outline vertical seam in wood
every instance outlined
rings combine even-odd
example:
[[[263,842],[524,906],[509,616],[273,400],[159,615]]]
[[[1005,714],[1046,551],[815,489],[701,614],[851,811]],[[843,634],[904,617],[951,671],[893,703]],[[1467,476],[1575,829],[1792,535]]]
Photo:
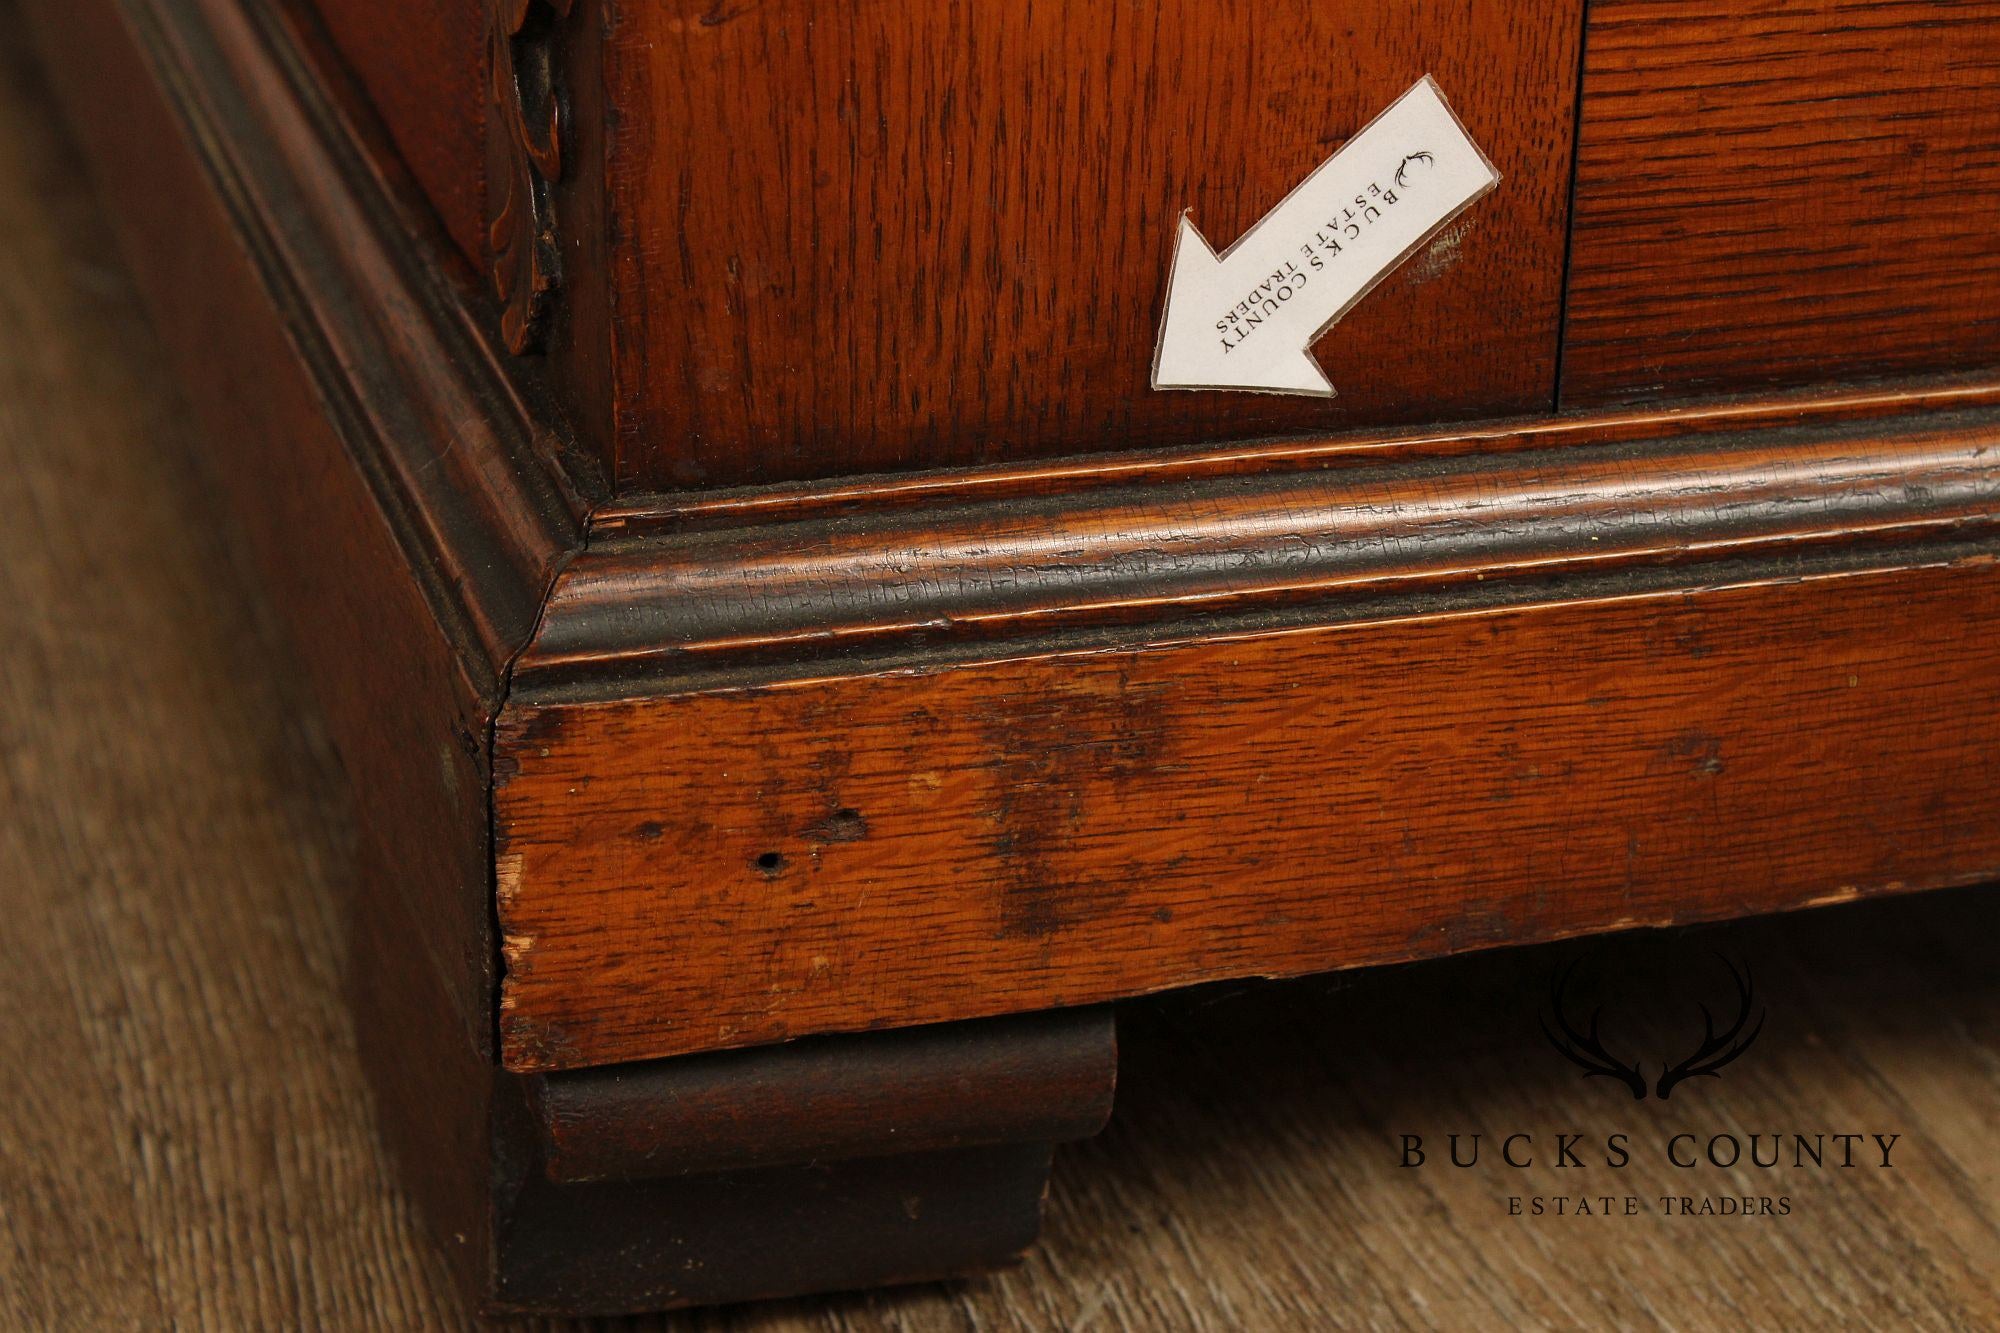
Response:
[[[1577,40],[1571,146],[1571,166],[1564,229],[1561,282],[1559,290],[1556,326],[1557,337],[1550,405],[1551,412],[1562,411],[1570,299],[1576,231],[1588,45],[1593,0],[1582,0]]]

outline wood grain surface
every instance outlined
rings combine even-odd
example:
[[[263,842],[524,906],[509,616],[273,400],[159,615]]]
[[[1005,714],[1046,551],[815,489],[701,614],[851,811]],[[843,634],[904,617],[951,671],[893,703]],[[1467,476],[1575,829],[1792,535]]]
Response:
[[[791,520],[880,514],[922,507],[1021,498],[1052,498],[1129,486],[1174,483],[1197,485],[1228,477],[1259,476],[1273,481],[1283,474],[1356,469],[1392,459],[1411,462],[1578,446],[1608,446],[1673,437],[1689,441],[1757,431],[1796,431],[1844,423],[1850,426],[1920,413],[1968,413],[2000,405],[2000,385],[1989,372],[1930,376],[1863,386],[1819,387],[1803,391],[1577,414],[1538,415],[1420,430],[1396,428],[1060,459],[782,485],[612,498],[593,507],[588,522],[596,540],[613,547],[634,536],[676,534]]]
[[[475,1051],[490,1035],[489,877],[483,736],[502,688],[502,666],[526,636],[574,518],[536,457],[517,405],[473,340],[425,342],[424,307],[449,298],[408,280],[402,258],[342,183],[342,167],[307,126],[301,106],[271,96],[272,120],[245,114],[242,104],[267,90],[216,77],[183,102],[159,100],[160,79],[182,90],[199,80],[155,69],[125,33],[154,17],[141,7],[23,5],[63,78],[53,94],[95,153],[96,178],[127,252],[145,257],[137,278],[152,308],[171,321],[167,352],[215,434],[218,473],[242,514],[242,535],[302,647],[302,665],[334,724],[333,737],[374,822],[363,852],[396,865],[370,882],[447,978],[446,995]],[[230,50],[254,46],[267,11],[211,4],[214,28],[186,27],[187,46],[160,44],[186,60],[224,62]],[[308,312],[298,303],[299,273],[313,274],[322,304]],[[355,392],[334,367],[365,367],[366,392]],[[232,182],[220,195],[208,186],[211,171]]]
[[[341,991],[341,901],[353,890],[352,836],[328,750],[272,616],[262,610],[168,369],[18,41],[0,46],[0,465],[0,627],[0,889],[12,926],[0,980],[0,1059],[12,1077],[0,1107],[0,1326],[443,1330],[468,1327],[441,1262],[415,1230],[374,1139]],[[1104,1137],[1059,1158],[1047,1241],[1020,1269],[968,1282],[653,1320],[515,1325],[535,1329],[922,1330],[1406,1328],[1445,1325],[1960,1329],[2000,1323],[1992,1110],[2000,1096],[2000,990],[1991,963],[2000,899],[1981,889],[1738,925],[1685,940],[1754,958],[1774,1016],[1762,1047],[1698,1100],[1630,1109],[1552,1058],[1518,996],[1542,986],[1551,959],[1540,949],[1127,1008],[1119,1112]],[[1506,1218],[1497,1180],[1399,1172],[1393,1135],[1558,1126],[1575,1131],[1701,1129],[1721,1121],[1737,1127],[1883,1129],[1907,1136],[1896,1172],[1787,1181],[1800,1206],[1783,1224],[1723,1226],[1646,1217],[1630,1227],[1565,1229]],[[1641,1193],[1677,1189],[1678,1175],[1649,1164],[1630,1178]]]
[[[805,0],[753,5],[606,3],[606,155],[617,484],[638,489],[781,480],[1294,432],[1389,420],[1434,420],[1547,408],[1552,400],[1580,10],[1564,0],[1534,0],[1497,10],[1464,0],[1224,3],[909,6],[875,0],[830,12]],[[1153,392],[1148,383],[1175,222],[1186,208],[1217,249],[1231,244],[1340,144],[1429,72],[1503,175],[1501,187],[1380,286],[1317,344],[1341,396],[1323,401],[1265,395]]]
[[[1590,598],[1128,649],[1017,657],[931,672],[920,694],[894,669],[656,699],[509,709],[499,726],[495,808],[502,946],[501,1054],[511,1069],[556,1068],[1103,1000],[1230,976],[1291,975],[1636,925],[1698,920],[2000,876],[2000,566],[1984,556],[1923,568]]]
[[[1830,401],[1719,424],[1704,413],[1658,421],[1651,437],[1572,418],[1545,432],[1526,422],[1509,438],[1434,439],[1405,448],[1320,452],[1317,468],[1268,455],[1269,468],[1217,475],[1197,456],[1134,485],[1114,473],[1066,493],[1064,477],[1009,492],[1004,476],[967,477],[964,493],[984,502],[911,507],[892,489],[879,505],[800,504],[785,520],[709,530],[664,513],[599,528],[588,551],[558,574],[533,641],[515,664],[515,701],[530,707],[555,697],[624,698],[887,669],[938,667],[974,654],[1035,656],[1092,646],[1116,631],[1167,640],[1244,636],[1251,613],[1290,612],[1303,623],[1390,614],[1416,616],[1476,589],[1496,598],[1563,601],[1563,581],[1862,546],[1875,549],[1992,529],[2000,515],[2000,414],[1965,385],[1954,392],[1908,393],[1901,415],[1851,415]]]
[[[1750,6],[1721,0],[1599,0],[1589,6],[1561,391],[1564,407],[1671,398],[1712,391],[2000,363],[2000,240],[1992,204],[2000,183],[2000,6],[1989,0],[1800,0]]]
[[[417,5],[387,5],[378,0],[311,0],[349,67],[366,90],[397,147],[463,253],[483,268],[487,247],[484,216],[485,129],[489,98],[486,85],[488,5],[482,0],[441,0]]]
[[[448,1330],[471,1323],[396,1191],[373,1135],[339,982],[352,844],[332,763],[271,617],[259,611],[161,356],[18,47],[0,44],[0,312],[0,494],[14,520],[0,528],[0,609],[10,650],[0,661],[0,882],[13,924],[0,985],[0,1059],[13,1074],[0,1121],[0,1326]],[[552,1330],[1259,1330],[1449,1326],[1961,1329],[2000,1322],[2000,1179],[1988,1141],[2000,1083],[2000,986],[1990,962],[2000,897],[1981,889],[1742,924],[1687,939],[1753,959],[1774,1014],[1761,1048],[1697,1099],[1633,1107],[1552,1058],[1519,997],[1543,984],[1549,951],[1530,950],[1126,1008],[1119,1110],[1105,1135],[1059,1156],[1046,1240],[1019,1269],[961,1283],[646,1320],[516,1326]],[[1907,1136],[1895,1173],[1787,1180],[1798,1210],[1779,1225],[1722,1226],[1652,1217],[1595,1229],[1507,1218],[1503,1181],[1400,1172],[1394,1136],[1555,1126],[1579,1132],[1703,1129],[1718,1118],[1740,1128],[1881,1129]],[[1678,1173],[1642,1161],[1633,1190],[1679,1190]]]

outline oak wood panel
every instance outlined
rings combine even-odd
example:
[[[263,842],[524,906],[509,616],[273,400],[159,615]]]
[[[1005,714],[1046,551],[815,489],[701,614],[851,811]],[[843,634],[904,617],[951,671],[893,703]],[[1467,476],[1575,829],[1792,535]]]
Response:
[[[485,82],[488,0],[431,0],[417,4],[386,4],[381,0],[310,0],[345,60],[365,89],[400,153],[438,211],[457,247],[483,270],[487,251],[484,192],[488,96]]]
[[[1749,6],[1718,0],[1602,0],[1589,6],[1561,393],[1565,407],[1627,402],[1708,391],[2000,363],[2000,234],[1993,201],[2000,188],[2000,4],[1987,0],[1793,0]]]
[[[555,1067],[1102,999],[1224,976],[1315,971],[1619,927],[1777,909],[1865,892],[1966,882],[2000,871],[2000,569],[1986,557],[1934,567],[1700,589],[977,665],[920,677],[893,672],[649,700],[510,710],[503,720],[496,804],[503,946],[502,1053],[513,1068]]]
[[[1495,9],[1468,0],[1224,3],[913,6],[878,0],[830,11],[802,0],[729,8],[677,0],[610,6],[604,55],[618,485],[642,489],[802,478],[1543,408],[1550,405],[1570,160],[1579,6],[1547,0]],[[1147,384],[1176,218],[1185,207],[1218,248],[1234,240],[1346,138],[1429,71],[1505,177],[1499,189],[1388,280],[1318,344],[1342,396],[1329,402],[1241,394],[1155,393]]]

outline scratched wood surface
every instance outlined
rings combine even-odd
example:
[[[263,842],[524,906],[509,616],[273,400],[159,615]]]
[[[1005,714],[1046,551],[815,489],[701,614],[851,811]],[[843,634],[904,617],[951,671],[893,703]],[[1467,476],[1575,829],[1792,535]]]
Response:
[[[1433,420],[1547,407],[1551,394],[1569,173],[1579,8],[1565,0],[1535,0],[1494,9],[1465,0],[1221,3],[913,6],[876,0],[831,11],[803,0],[717,7],[704,0],[612,4],[604,84],[614,128],[608,143],[617,481],[634,489],[785,479],[1124,448],[1392,420]],[[1335,148],[1428,71],[1505,177],[1502,185],[1364,301],[1317,344],[1341,396],[1333,400],[1151,391],[1148,381],[1175,220],[1187,208],[1215,247],[1230,245]]]
[[[0,1017],[0,1327],[450,1329],[468,1324],[375,1145],[338,981],[351,840],[330,759],[271,618],[260,610],[160,353],[18,43],[0,48],[0,472],[0,633],[0,893],[10,920]],[[1120,1109],[1106,1135],[1059,1158],[1046,1241],[1020,1269],[960,1284],[588,1327],[783,1331],[1392,1328],[1427,1325],[1987,1328],[2000,1321],[2000,1170],[1989,1144],[2000,1071],[2000,986],[1990,962],[2000,897],[1981,889],[1751,923],[1696,938],[1753,960],[1774,1015],[1763,1045],[1698,1100],[1637,1110],[1553,1060],[1530,1015],[1550,959],[1534,949],[1223,997],[1213,991],[1127,1010]],[[1896,1171],[1786,1180],[1799,1211],[1782,1224],[1532,1225],[1504,1217],[1502,1181],[1401,1173],[1390,1136],[1554,1127],[1595,1133],[1716,1124],[1734,1127],[1904,1133]],[[1627,1178],[1636,1193],[1679,1189],[1679,1174],[1650,1167]]]
[[[1721,0],[1601,0],[1589,7],[1562,383],[1563,405],[1578,407],[1837,378],[2000,363],[2000,250],[1993,201],[2000,184],[2000,5],[1990,0],[1796,0],[1749,6]]]

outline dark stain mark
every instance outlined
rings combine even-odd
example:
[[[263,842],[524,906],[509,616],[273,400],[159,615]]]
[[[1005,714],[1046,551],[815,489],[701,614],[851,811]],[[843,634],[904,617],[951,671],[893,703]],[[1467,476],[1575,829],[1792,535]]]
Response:
[[[1642,637],[1644,657],[1648,661],[1667,659],[1700,661],[1710,656],[1712,650],[1706,639],[1703,625],[1687,619],[1662,621],[1648,627]]]
[[[539,709],[516,715],[513,725],[506,727],[503,734],[507,740],[523,748],[535,748],[560,738],[565,734],[570,717],[567,709],[557,707]]]
[[[805,836],[811,841],[824,844],[853,842],[866,838],[869,826],[859,812],[851,808],[843,807],[832,812],[826,819],[806,830]]]
[[[1005,869],[1007,882],[1001,905],[1001,937],[1048,938],[1129,890],[1122,878],[1079,883],[1063,855],[1086,822],[1085,788],[1135,779],[1156,769],[1162,728],[1156,691],[1135,688],[1122,678],[1114,688],[1090,681],[1079,688],[1059,688],[1039,697],[1008,699],[980,719],[1000,800],[988,817],[995,826],[987,845]]]
[[[1721,744],[1719,738],[1697,729],[1690,729],[1674,737],[1666,747],[1667,754],[1676,760],[1689,762],[1694,771],[1711,776],[1723,773],[1725,765],[1721,757]]]
[[[565,735],[569,712],[561,708],[548,708],[529,712],[500,727],[494,746],[493,777],[496,784],[505,785],[521,774],[524,757],[540,757]]]
[[[1504,906],[1468,906],[1441,922],[1426,925],[1412,931],[1406,938],[1415,956],[1436,953],[1457,953],[1490,947],[1533,933],[1531,920],[1524,914]]]
[[[502,1041],[516,1049],[532,1064],[560,1066],[576,1062],[580,1051],[560,1024],[516,1013],[502,1016]]]
[[[631,836],[641,841],[650,842],[657,841],[664,835],[664,825],[658,820],[649,820],[636,825],[631,831]]]

